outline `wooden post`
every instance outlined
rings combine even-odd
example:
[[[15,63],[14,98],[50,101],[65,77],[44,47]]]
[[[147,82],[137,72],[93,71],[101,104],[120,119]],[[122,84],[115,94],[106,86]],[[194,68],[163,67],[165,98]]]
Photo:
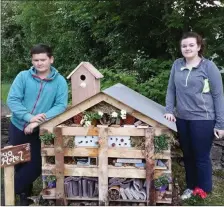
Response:
[[[154,130],[153,128],[149,128],[145,130],[145,150],[146,168],[146,181],[147,185],[146,189],[147,195],[147,205],[155,205],[156,203],[155,191],[154,184],[154,180],[153,182],[154,176],[154,162],[153,158],[154,152]]]
[[[4,168],[4,185],[5,201],[5,205],[7,205],[14,206],[15,204],[15,199],[14,182],[14,166],[9,166]]]
[[[65,199],[64,188],[64,149],[62,132],[62,128],[60,127],[55,127],[54,130],[55,138],[54,142],[55,160],[55,165],[56,183],[56,205],[60,206],[61,205],[67,205],[67,200]]]
[[[4,167],[4,179],[5,201],[5,205],[9,205],[11,206],[15,205],[15,199],[14,180],[14,165],[19,164],[17,163],[22,163],[30,161],[31,158],[30,153],[30,144],[28,143],[24,144],[23,144],[15,146],[8,146],[2,149],[1,150],[1,168]]]
[[[99,145],[100,143],[99,150],[99,165],[98,170],[99,188],[99,206],[108,206],[108,128],[100,128],[99,131]]]

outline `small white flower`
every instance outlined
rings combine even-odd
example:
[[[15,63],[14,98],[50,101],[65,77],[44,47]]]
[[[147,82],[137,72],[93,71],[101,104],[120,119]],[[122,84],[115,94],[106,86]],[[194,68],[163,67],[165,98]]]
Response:
[[[84,124],[84,120],[83,118],[80,122],[81,126],[82,125]]]
[[[99,111],[98,112],[98,116],[99,114],[102,118],[103,115],[103,112]]]
[[[120,114],[121,112],[121,115],[126,115],[126,111],[125,110],[121,110]]]
[[[110,115],[115,118],[118,116],[118,113],[114,112]]]
[[[126,119],[126,113],[125,115],[121,115],[122,120],[123,119]]]
[[[85,124],[86,128],[87,127],[91,125],[91,121],[86,121]]]

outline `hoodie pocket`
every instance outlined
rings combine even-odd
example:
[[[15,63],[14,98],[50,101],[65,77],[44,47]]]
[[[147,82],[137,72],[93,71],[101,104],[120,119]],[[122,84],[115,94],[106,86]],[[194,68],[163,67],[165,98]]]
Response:
[[[206,93],[210,92],[209,80],[208,79],[204,79],[204,86],[202,92],[202,93]]]

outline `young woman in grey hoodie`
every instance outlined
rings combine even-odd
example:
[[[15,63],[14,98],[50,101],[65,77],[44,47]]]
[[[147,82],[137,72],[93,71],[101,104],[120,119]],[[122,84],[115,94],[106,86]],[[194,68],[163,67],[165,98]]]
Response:
[[[213,62],[203,57],[202,55],[204,47],[202,37],[193,32],[188,32],[183,35],[180,42],[180,46],[183,57],[174,61],[170,75],[166,98],[166,113],[164,116],[168,121],[176,122],[178,133],[178,137],[183,154],[186,176],[187,189],[183,193],[181,199],[187,199],[193,195],[199,195],[204,199],[211,190],[212,192],[212,169],[210,157],[210,152],[215,134],[218,139],[224,137],[224,102],[222,78],[219,70]]]

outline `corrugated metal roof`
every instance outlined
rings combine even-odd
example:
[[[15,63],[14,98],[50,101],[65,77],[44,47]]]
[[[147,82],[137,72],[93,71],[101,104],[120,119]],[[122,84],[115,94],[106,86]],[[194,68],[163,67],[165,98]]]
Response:
[[[104,77],[91,63],[87,62],[81,62],[67,77],[68,80],[81,66],[83,66],[94,76],[95,76],[96,79],[99,79]]]
[[[146,116],[162,124],[175,131],[177,131],[175,123],[167,121],[163,116],[165,112],[165,107],[151,100],[124,85],[123,85],[119,83],[115,85],[104,90],[103,93],[104,93],[127,105],[137,111],[140,112]]]

